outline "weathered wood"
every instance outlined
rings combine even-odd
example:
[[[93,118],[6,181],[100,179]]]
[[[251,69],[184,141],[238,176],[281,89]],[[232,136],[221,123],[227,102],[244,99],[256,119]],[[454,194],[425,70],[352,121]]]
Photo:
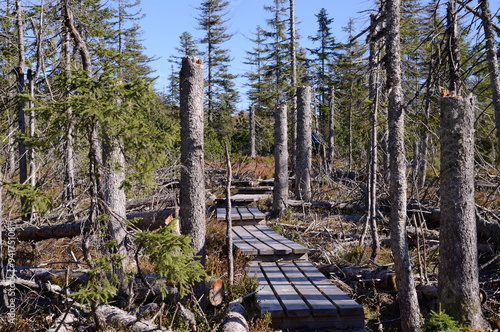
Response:
[[[215,278],[211,278],[208,283],[207,288],[208,292],[207,293],[208,297],[207,295],[209,301],[212,306],[218,306],[222,304],[224,300],[225,296],[224,284],[223,283],[222,279]]]
[[[275,142],[274,151],[275,164],[274,171],[274,175],[273,202],[273,206],[272,217],[279,217],[286,207],[286,203],[288,200],[288,152],[287,119],[287,109],[286,105],[280,105],[275,112],[274,137]]]
[[[239,303],[235,302],[231,302],[228,306],[226,311],[226,315],[222,327],[221,332],[249,332],[249,327],[247,321],[245,317],[246,315],[244,307]]]
[[[477,234],[475,218],[474,177],[474,109],[472,98],[456,97],[443,97],[440,102],[441,113],[440,130],[441,155],[440,180],[440,202],[441,214],[439,248],[439,301],[446,313],[453,317],[463,324],[474,329],[483,329],[487,327],[482,313],[479,295],[479,286],[477,244]]]
[[[39,226],[29,226],[15,229],[16,239],[20,241],[40,241],[48,239],[54,239],[79,236],[84,230],[85,221],[74,221],[70,222]],[[131,228],[137,228],[141,230],[153,230],[165,225],[171,220],[172,216],[176,216],[178,209],[176,208],[167,208],[161,210],[127,213],[127,219],[133,222]],[[1,233],[3,238],[7,238],[7,234],[5,231]]]
[[[170,330],[162,328],[157,325],[146,320],[140,320],[135,316],[129,314],[123,310],[113,306],[107,305],[102,305],[97,308],[99,313],[105,317],[107,323],[111,324],[115,324],[123,328],[127,328],[135,332],[159,332],[161,331],[166,332]]]
[[[311,88],[307,86],[308,87],[297,87],[297,144],[295,168],[295,174],[296,178],[295,185],[295,195],[297,199],[307,201],[311,200],[311,155],[312,151],[311,140]]]
[[[70,332],[74,330],[72,326],[72,324],[78,322],[78,319],[75,314],[74,314],[70,312],[66,312],[57,317],[57,318],[51,325],[49,329],[45,332]]]
[[[205,185],[204,162],[204,108],[203,104],[204,88],[204,71],[201,59],[184,57],[180,73],[180,107],[181,129],[181,166],[180,204],[180,214],[181,233],[190,235],[197,255],[203,264],[205,260],[205,240],[206,232],[205,209]]]
[[[326,328],[347,329],[364,329],[364,316],[362,307],[336,287],[309,262],[305,261],[281,261],[272,263],[264,263],[252,262],[249,269],[249,274],[257,277],[259,285],[256,297],[262,312],[270,312],[274,328],[283,329],[317,329]]]

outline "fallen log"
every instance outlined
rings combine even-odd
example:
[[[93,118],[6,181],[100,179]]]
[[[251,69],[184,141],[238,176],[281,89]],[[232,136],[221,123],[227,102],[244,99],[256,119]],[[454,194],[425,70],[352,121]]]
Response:
[[[81,220],[79,221],[74,221],[47,225],[39,226],[28,226],[14,229],[16,239],[19,241],[40,241],[48,239],[54,239],[70,237],[74,237],[80,235],[84,229],[85,222]],[[131,227],[140,229],[141,230],[153,230],[165,225],[178,213],[178,208],[171,207],[159,210],[140,212],[127,213],[127,219],[133,221]],[[4,239],[8,239],[8,233],[5,231],[1,233]]]
[[[76,323],[78,321],[77,316],[70,312],[66,312],[62,314],[52,323],[52,324],[48,330],[45,332],[70,332],[74,330],[72,324]]]
[[[161,331],[166,332],[171,331],[166,329],[162,328],[155,324],[146,320],[140,320],[135,316],[130,314],[123,310],[113,306],[107,305],[102,305],[97,308],[98,314],[103,316],[108,324],[116,325],[122,328],[127,328],[135,332],[159,332]]]
[[[222,327],[221,332],[249,332],[249,327],[247,321],[245,317],[246,315],[244,307],[240,303],[236,302],[231,302],[228,306],[227,311]]]
[[[176,201],[177,201],[177,197],[176,193],[169,193],[169,194],[158,196],[144,198],[138,199],[131,199],[126,202],[126,209],[129,210],[138,209],[136,208],[142,207],[146,205],[150,205],[150,206],[158,204],[162,204],[163,206],[168,203],[174,205],[175,205]]]

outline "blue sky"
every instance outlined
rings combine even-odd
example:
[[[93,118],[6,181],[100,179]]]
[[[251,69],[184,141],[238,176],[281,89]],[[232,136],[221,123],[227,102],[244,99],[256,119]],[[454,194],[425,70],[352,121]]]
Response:
[[[156,85],[158,90],[163,90],[167,83],[167,78],[171,70],[171,65],[168,61],[169,56],[173,54],[177,55],[175,48],[179,46],[179,37],[184,31],[188,31],[196,38],[200,38],[204,33],[197,29],[197,19],[201,0],[142,0],[142,11],[146,16],[141,22],[143,33],[143,43],[149,56],[160,57],[151,65],[159,77]],[[358,31],[367,25],[369,18],[369,10],[374,8],[374,0],[295,0],[295,12],[298,22],[297,29],[302,38],[299,42],[304,47],[311,47],[311,43],[307,37],[315,35],[317,28],[317,20],[315,16],[323,7],[327,10],[329,17],[333,18],[332,29],[337,41],[343,42],[347,40],[347,34],[341,30],[348,24],[349,18],[353,18]],[[246,54],[244,50],[250,50],[254,46],[248,39],[256,29],[257,25],[267,28],[265,20],[270,18],[270,14],[263,9],[264,6],[272,4],[272,0],[229,0],[230,4],[228,19],[228,32],[235,35],[223,46],[229,49],[233,60],[231,69],[233,74],[240,75],[251,69],[243,63]],[[242,100],[239,107],[244,109],[247,104],[244,94],[244,78],[240,78],[235,82],[242,93]]]

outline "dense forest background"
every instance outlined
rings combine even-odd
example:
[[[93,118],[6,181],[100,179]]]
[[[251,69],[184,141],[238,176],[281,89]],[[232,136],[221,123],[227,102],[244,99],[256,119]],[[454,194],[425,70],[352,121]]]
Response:
[[[281,105],[288,104],[290,148],[293,157],[297,135],[295,125],[296,87],[311,86],[313,93],[313,128],[319,132],[318,152],[314,155],[313,174],[320,184],[313,188],[311,201],[365,201],[367,192],[358,189],[342,194],[324,184],[336,175],[363,181],[372,171],[380,175],[375,196],[372,200],[387,204],[390,172],[388,107],[391,82],[386,75],[388,62],[385,0],[380,5],[380,11],[370,11],[371,25],[359,27],[349,20],[344,30],[349,34],[349,43],[338,43],[331,30],[334,8],[324,8],[316,14],[317,32],[314,36],[300,36],[300,13],[293,12],[293,0],[270,0],[265,7],[268,16],[259,18],[248,44],[240,46],[247,52],[246,62],[253,70],[238,78],[231,69],[231,52],[225,45],[232,36],[228,29],[231,17],[227,0],[201,0],[195,22],[204,37],[197,40],[189,30],[179,36],[178,54],[168,55],[173,65],[168,88],[160,92],[155,89],[155,74],[149,65],[153,59],[145,54],[141,43],[141,0],[83,1],[61,0],[32,1],[7,0],[0,3],[0,136],[0,205],[2,230],[77,221],[83,221],[84,234],[102,234],[96,238],[85,235],[78,245],[83,260],[97,272],[111,267],[121,281],[129,262],[109,254],[129,257],[130,243],[142,243],[122,230],[132,200],[160,196],[156,209],[177,204],[171,196],[180,173],[180,107],[179,74],[182,57],[203,58],[205,73],[205,157],[207,174],[216,174],[225,164],[227,141],[232,161],[243,177],[273,176],[259,170],[273,160],[275,110]],[[498,211],[500,202],[498,194],[499,136],[496,123],[500,121],[500,102],[489,76],[493,75],[492,58],[498,58],[498,42],[500,19],[498,2],[491,1],[491,35],[485,34],[484,1],[403,0],[401,9],[400,26],[402,87],[405,128],[404,135],[408,199],[417,205],[430,202],[438,207],[440,147],[439,142],[440,97],[450,95],[474,96],[474,157],[476,182],[488,189],[476,194],[476,204],[484,211]],[[35,257],[18,255],[15,265],[36,265]],[[247,89],[244,94],[235,89],[235,79],[246,81]],[[127,286],[119,281],[116,292],[126,298]],[[314,48],[303,48],[300,42],[307,38],[313,41]],[[249,100],[249,109],[238,109],[239,100]],[[196,280],[200,276],[187,274],[183,282]],[[210,194],[219,193],[215,184]],[[4,264],[7,251],[3,246]]]

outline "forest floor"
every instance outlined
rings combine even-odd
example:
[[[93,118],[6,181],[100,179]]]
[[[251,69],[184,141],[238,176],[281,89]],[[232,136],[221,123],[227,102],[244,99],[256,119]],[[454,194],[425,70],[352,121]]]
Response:
[[[364,176],[353,172],[334,178],[317,171],[313,182],[314,200],[329,204],[303,205],[288,208],[280,220],[268,220],[268,225],[294,241],[310,248],[309,259],[340,288],[364,307],[367,331],[399,331],[399,317],[387,220],[382,214],[379,220],[380,251],[376,260],[371,259],[371,242],[369,232],[365,235],[365,221],[363,208]],[[422,315],[427,318],[432,310],[436,311],[436,294],[439,240],[437,224],[418,223],[410,217],[413,228],[409,228],[410,255],[417,283]],[[16,248],[16,262],[17,266],[48,267],[55,269],[75,269],[83,267],[69,262],[81,259],[81,238],[76,237],[70,239],[48,240],[37,242],[20,242]],[[14,326],[0,319],[0,331],[45,331],[64,310],[60,299],[46,293],[26,288],[17,306],[18,320]],[[484,297],[483,311],[493,329],[500,329],[500,246],[496,244],[479,243],[480,286]],[[222,279],[227,284],[225,245],[225,223],[217,221],[212,215],[207,220],[207,271],[210,276]],[[233,172],[239,180],[272,178],[274,169],[272,158],[260,157],[252,160],[244,158],[234,163]],[[236,254],[235,286],[226,288],[226,302],[254,292],[257,287],[255,281],[245,276],[245,268],[250,258]],[[186,325],[177,313],[178,305],[170,303],[165,306],[156,306],[156,322],[175,330],[185,330]],[[224,307],[209,307],[205,314],[199,314],[194,305],[190,308],[195,312],[200,323],[198,331],[218,330],[224,317]],[[250,299],[246,303],[251,332],[271,332],[269,317],[260,317],[255,302]],[[433,182],[422,192],[428,204],[436,206],[438,188],[432,187]],[[221,185],[225,179],[221,176],[213,178],[210,188],[212,196],[221,196]],[[92,331],[92,317],[86,317],[75,331]],[[270,201],[263,200],[256,203],[263,212],[270,210]],[[154,267],[146,260],[141,260],[143,271],[154,272]],[[478,192],[478,199],[491,199],[491,194]],[[106,331],[127,331],[126,329],[109,327]],[[215,164],[208,167],[220,169],[220,165]],[[498,210],[498,206],[488,206],[493,210]],[[142,301],[137,307],[148,304]]]

